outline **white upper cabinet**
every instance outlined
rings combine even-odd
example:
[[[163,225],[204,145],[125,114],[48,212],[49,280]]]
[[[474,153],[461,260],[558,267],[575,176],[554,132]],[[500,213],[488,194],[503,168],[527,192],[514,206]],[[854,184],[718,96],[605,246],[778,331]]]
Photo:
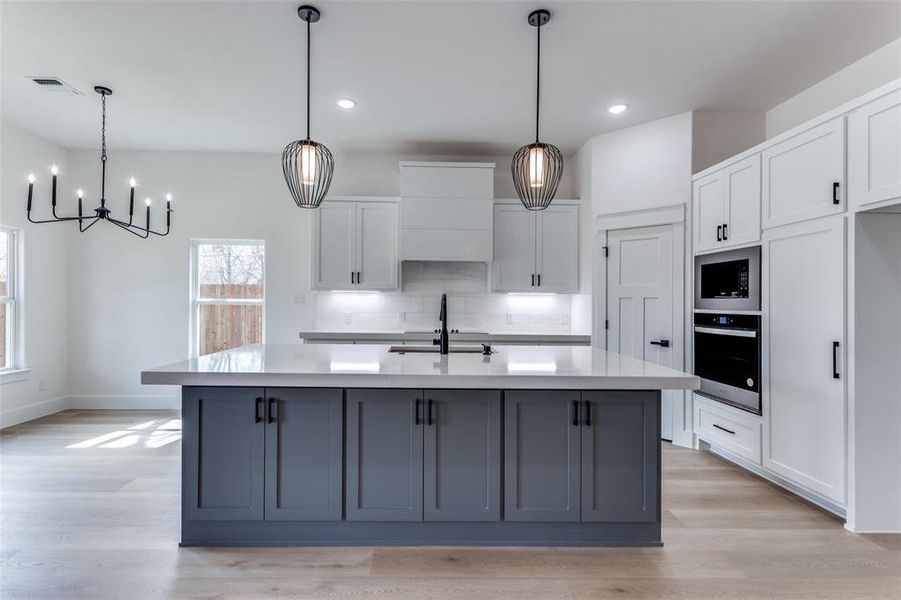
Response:
[[[313,227],[313,288],[319,290],[389,290],[398,288],[398,206],[396,202],[384,201],[338,201],[326,200],[315,212]]]
[[[850,115],[848,121],[848,174],[849,200],[853,206],[860,207],[901,198],[901,89],[863,106]]]
[[[765,467],[785,478],[839,504],[845,503],[845,403],[844,380],[846,373],[844,357],[845,224],[843,216],[833,216],[770,230],[764,232],[762,249],[763,293],[763,388],[765,423],[763,457]]]
[[[845,205],[844,199],[846,194],[844,179],[845,153],[845,130],[844,117],[839,117],[767,148],[762,153],[762,204],[764,229],[843,212]]]
[[[725,206],[726,218],[724,223],[723,236],[724,244],[728,246],[742,244],[759,241],[761,233],[760,220],[760,155],[756,155],[738,162],[725,169],[725,179],[726,197]]]
[[[324,201],[314,213],[313,232],[313,289],[353,289],[356,269],[355,236],[355,202],[334,202]]]
[[[693,187],[693,217],[694,247],[695,251],[702,251],[717,248],[722,245],[722,228],[725,218],[725,181],[722,172],[717,172],[695,181]]]
[[[760,155],[754,155],[695,181],[693,187],[693,222],[694,250],[698,252],[754,242],[760,240]]]
[[[508,204],[495,204],[494,209],[494,259],[492,266],[491,289],[497,292],[525,292],[532,291],[534,283],[536,252],[535,214],[525,209],[522,205]]]
[[[579,249],[579,206],[575,204],[553,204],[543,211],[531,212],[518,203],[497,203],[494,208],[494,258],[491,271],[491,292],[578,293]]]
[[[573,293],[578,292],[579,248],[579,205],[553,205],[536,214],[536,287],[538,292]]]
[[[356,281],[358,289],[396,289],[398,285],[398,204],[389,202],[358,202],[356,206],[356,254],[357,274]]]

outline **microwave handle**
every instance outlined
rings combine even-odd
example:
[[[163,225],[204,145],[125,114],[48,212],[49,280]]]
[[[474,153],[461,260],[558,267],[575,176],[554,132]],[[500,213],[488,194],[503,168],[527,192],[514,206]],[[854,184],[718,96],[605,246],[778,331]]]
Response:
[[[756,338],[758,332],[751,330],[732,329],[709,327],[695,326],[694,331],[697,333],[706,333],[716,335],[739,337]]]

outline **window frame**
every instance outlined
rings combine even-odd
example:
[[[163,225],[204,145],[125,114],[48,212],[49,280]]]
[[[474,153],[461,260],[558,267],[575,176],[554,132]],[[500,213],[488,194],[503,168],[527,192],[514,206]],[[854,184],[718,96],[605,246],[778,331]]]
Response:
[[[205,305],[261,305],[262,318],[261,329],[261,343],[265,343],[266,335],[266,304],[267,288],[266,265],[267,260],[265,240],[253,239],[234,239],[222,238],[204,239],[191,239],[190,259],[189,306],[189,357],[194,358],[199,358],[200,340],[200,306]],[[261,246],[264,250],[263,271],[262,275],[263,283],[263,298],[257,299],[203,298],[199,297],[200,284],[199,279],[199,249],[201,245]]]
[[[5,294],[0,296],[0,304],[5,304],[7,308],[6,320],[7,326],[2,334],[5,338],[8,365],[0,366],[0,376],[25,370],[23,342],[24,338],[23,331],[22,288],[22,262],[21,257],[22,233],[20,229],[12,227],[0,225],[0,231],[7,234],[7,290]]]

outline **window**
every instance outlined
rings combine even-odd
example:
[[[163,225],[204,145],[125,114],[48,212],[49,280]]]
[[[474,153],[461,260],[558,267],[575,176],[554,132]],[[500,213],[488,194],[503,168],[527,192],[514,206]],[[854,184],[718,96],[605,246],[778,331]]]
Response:
[[[21,358],[18,351],[20,335],[19,328],[19,301],[20,291],[18,287],[18,259],[17,255],[18,243],[18,235],[17,230],[0,226],[0,371],[21,368]]]
[[[195,240],[192,245],[192,321],[191,344],[192,353],[196,356],[208,354],[263,341],[265,250],[263,241],[207,240]]]

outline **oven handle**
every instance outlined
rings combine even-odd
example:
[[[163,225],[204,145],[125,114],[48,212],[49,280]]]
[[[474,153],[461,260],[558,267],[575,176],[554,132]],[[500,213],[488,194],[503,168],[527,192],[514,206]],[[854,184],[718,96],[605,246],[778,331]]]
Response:
[[[753,338],[757,338],[757,332],[752,330],[743,330],[720,328],[697,326],[693,329],[697,333],[705,333],[717,335],[740,337]]]

